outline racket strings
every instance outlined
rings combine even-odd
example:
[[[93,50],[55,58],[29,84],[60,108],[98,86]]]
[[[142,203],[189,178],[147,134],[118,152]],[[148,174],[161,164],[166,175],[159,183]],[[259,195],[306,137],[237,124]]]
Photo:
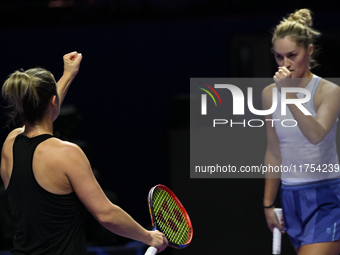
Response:
[[[182,212],[181,209],[173,198],[164,190],[156,189],[153,196],[153,206],[157,224],[163,233],[166,235],[167,239],[173,243],[180,245],[184,244],[188,241],[190,230],[185,217]]]

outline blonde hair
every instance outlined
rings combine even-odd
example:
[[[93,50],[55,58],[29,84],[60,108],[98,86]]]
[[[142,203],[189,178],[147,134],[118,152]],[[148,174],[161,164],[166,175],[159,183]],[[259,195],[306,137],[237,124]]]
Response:
[[[290,36],[297,44],[301,45],[306,49],[308,49],[309,45],[313,45],[315,40],[321,33],[316,30],[312,28],[312,22],[311,11],[308,9],[300,9],[294,13],[290,14],[288,18],[284,18],[276,27],[273,33],[272,42],[274,45],[275,40],[284,38],[286,36]],[[309,65],[311,69],[317,65],[317,64],[313,57],[314,55],[314,51],[310,59]]]
[[[54,77],[50,72],[45,69],[37,67],[25,71],[23,70],[18,70],[10,75],[3,85],[2,90],[2,94],[9,104],[12,110],[9,114],[10,122],[14,122],[19,116],[23,123],[27,121],[31,123],[42,119],[52,96],[57,95],[57,89]]]

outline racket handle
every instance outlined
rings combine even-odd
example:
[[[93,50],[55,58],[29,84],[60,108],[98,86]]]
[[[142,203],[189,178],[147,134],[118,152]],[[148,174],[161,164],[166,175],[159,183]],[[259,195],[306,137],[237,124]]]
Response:
[[[147,250],[144,255],[155,255],[157,252],[157,248],[153,247],[150,246]]]
[[[281,231],[276,227],[274,227],[273,232],[273,239],[272,254],[281,254]],[[280,208],[275,208],[274,210],[278,218],[280,225],[281,223],[282,209]]]

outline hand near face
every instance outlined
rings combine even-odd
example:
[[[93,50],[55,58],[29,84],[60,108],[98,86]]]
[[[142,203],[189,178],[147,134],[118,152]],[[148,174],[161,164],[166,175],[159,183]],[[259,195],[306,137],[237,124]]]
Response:
[[[283,66],[284,67],[279,67],[278,71],[277,71],[273,77],[277,87],[280,92],[282,87],[291,87],[293,86],[292,81],[292,75],[290,71],[285,67]]]

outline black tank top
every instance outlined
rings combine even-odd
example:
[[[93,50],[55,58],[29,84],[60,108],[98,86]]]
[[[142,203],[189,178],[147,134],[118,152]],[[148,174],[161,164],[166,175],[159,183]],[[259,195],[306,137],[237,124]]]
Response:
[[[11,212],[14,218],[15,232],[12,254],[17,255],[82,255],[86,254],[86,241],[84,221],[85,213],[85,208],[80,201],[74,192],[66,195],[59,195],[51,193],[42,188],[37,182],[34,176],[32,167],[34,151],[40,143],[54,136],[45,134],[33,138],[29,138],[21,134],[16,137],[13,147],[13,171],[6,192]]]

